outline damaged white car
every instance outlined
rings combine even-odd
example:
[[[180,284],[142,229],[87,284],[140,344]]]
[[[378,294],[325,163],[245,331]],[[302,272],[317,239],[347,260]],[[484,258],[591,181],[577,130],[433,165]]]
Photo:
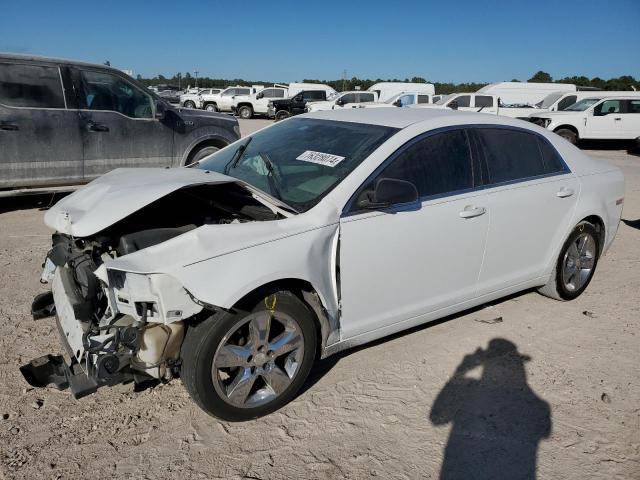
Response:
[[[52,293],[37,296],[32,307],[35,318],[55,315],[69,361],[58,355],[42,356],[21,368],[31,385],[69,388],[77,398],[105,385],[180,377],[195,402],[208,413],[229,420],[246,420],[272,412],[294,398],[316,359],[534,286],[553,298],[569,300],[578,296],[590,282],[599,258],[613,242],[621,214],[624,190],[622,172],[606,162],[590,158],[564,140],[532,124],[491,115],[423,109],[358,109],[310,114],[280,122],[240,140],[187,169],[120,169],[105,175],[58,202],[45,216],[46,225],[56,230],[41,280],[51,283]]]

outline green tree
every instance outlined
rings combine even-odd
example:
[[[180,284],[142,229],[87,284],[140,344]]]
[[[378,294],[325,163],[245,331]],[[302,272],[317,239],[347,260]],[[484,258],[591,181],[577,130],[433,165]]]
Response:
[[[546,72],[542,71],[538,71],[537,73],[533,75],[534,76],[527,81],[528,82],[549,83],[553,82],[551,75]]]

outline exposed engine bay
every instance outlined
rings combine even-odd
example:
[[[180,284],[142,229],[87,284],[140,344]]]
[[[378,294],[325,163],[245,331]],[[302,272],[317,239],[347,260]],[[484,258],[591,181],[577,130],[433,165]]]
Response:
[[[52,290],[35,298],[31,310],[35,319],[56,315],[59,330],[71,361],[68,366],[61,356],[48,355],[34,360],[20,369],[30,385],[42,387],[52,384],[60,389],[70,388],[76,399],[91,393],[101,386],[133,381],[139,384],[151,379],[166,381],[178,373],[180,349],[184,337],[185,323],[212,307],[197,303],[183,287],[166,275],[139,275],[103,268],[106,260],[122,257],[165,242],[205,225],[268,221],[283,218],[281,213],[257,199],[248,189],[236,183],[194,185],[173,191],[95,234],[82,238],[56,232],[52,237],[52,247],[45,259],[42,283],[51,282]]]

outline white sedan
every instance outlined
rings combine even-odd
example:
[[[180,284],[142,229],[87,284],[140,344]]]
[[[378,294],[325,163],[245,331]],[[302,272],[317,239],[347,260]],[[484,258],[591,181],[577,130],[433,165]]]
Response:
[[[22,368],[26,379],[35,386],[71,387],[76,398],[93,392],[100,386],[152,378],[166,380],[179,375],[194,400],[205,412],[229,420],[245,420],[268,414],[291,400],[304,382],[315,359],[533,287],[553,298],[569,301],[584,292],[600,259],[614,239],[623,207],[624,181],[620,169],[588,156],[563,139],[530,123],[492,115],[431,109],[355,109],[307,114],[277,123],[240,140],[187,169],[120,169],[105,175],[58,202],[45,216],[46,224],[56,230],[42,279],[52,283],[52,294],[39,296],[33,303],[34,316],[56,315],[70,358],[42,357]]]

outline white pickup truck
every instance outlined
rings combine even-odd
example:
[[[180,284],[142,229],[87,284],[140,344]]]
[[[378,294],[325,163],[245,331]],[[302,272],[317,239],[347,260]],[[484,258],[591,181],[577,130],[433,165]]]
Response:
[[[251,87],[241,86],[229,87],[217,94],[213,95],[202,95],[202,108],[208,111],[212,111],[231,112],[233,105],[233,97],[239,95],[250,95],[260,91],[265,87],[259,85],[255,85]]]
[[[306,112],[312,112],[326,110],[330,110],[346,108],[358,108],[360,104],[377,102],[378,98],[378,94],[376,92],[362,91],[349,91],[345,92],[339,92],[324,101],[320,101],[308,102],[306,105]]]
[[[199,109],[203,108],[203,96],[210,96],[219,94],[223,90],[218,88],[206,88],[208,89],[203,89],[196,92],[188,92],[180,96],[180,106],[186,108],[195,108]]]
[[[442,98],[434,104],[423,104],[409,105],[413,108],[447,108],[464,111],[473,111],[499,115],[528,120],[531,113],[535,112],[535,107],[513,107],[501,105],[499,96],[474,93],[457,93]]]
[[[581,140],[599,140],[603,139],[616,140],[640,140],[640,92],[626,92],[622,95],[614,96],[598,96],[599,92],[593,92],[593,97],[581,100],[562,111],[546,112],[531,115],[530,121],[556,133],[575,145]]]
[[[368,108],[403,107],[407,107],[415,105],[432,104],[438,101],[443,96],[419,92],[412,92],[408,91],[395,94],[384,101],[361,103],[357,108]]]
[[[266,115],[268,110],[268,104],[272,99],[285,98],[288,96],[288,88],[283,86],[266,87],[259,92],[248,95],[238,95],[233,97],[232,109],[233,113],[243,119],[247,119],[251,118],[255,115]]]

